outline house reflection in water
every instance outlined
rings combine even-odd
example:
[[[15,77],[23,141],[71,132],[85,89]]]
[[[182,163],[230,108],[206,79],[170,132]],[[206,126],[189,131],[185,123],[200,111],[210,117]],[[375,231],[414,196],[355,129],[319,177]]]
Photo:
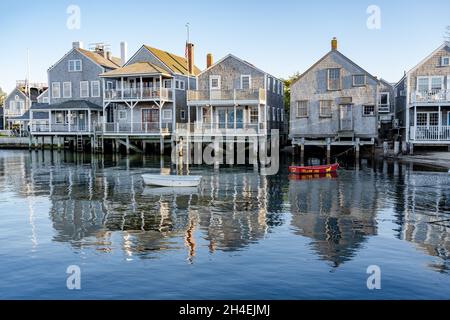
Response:
[[[137,255],[143,258],[153,258],[157,252],[168,250],[187,250],[188,258],[192,262],[197,250],[204,247],[212,253],[217,250],[226,251],[236,251],[262,239],[271,227],[277,225],[280,220],[278,213],[268,214],[268,196],[271,183],[268,178],[252,172],[247,174],[221,170],[220,174],[204,176],[201,188],[173,190],[174,189],[143,187],[140,175],[146,169],[120,170],[114,168],[95,169],[96,166],[64,165],[64,168],[50,168],[49,178],[51,209],[51,217],[56,234],[53,240],[70,243],[76,248],[81,249],[87,246],[92,246],[106,252],[120,247],[129,256]],[[274,207],[281,208],[282,198],[279,197]],[[280,188],[275,182],[273,188]]]
[[[317,179],[290,180],[289,199],[291,204],[292,224],[296,234],[312,239],[311,246],[320,258],[331,263],[334,268],[339,266],[352,258],[369,236],[376,235],[377,229],[375,218],[377,207],[377,190],[374,179],[361,178],[359,173],[353,174],[345,174],[339,178],[325,177]]]

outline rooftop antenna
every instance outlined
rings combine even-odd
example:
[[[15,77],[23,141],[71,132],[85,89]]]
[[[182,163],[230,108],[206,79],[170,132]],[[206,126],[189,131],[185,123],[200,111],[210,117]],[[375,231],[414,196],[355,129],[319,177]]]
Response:
[[[30,91],[30,63],[29,54],[29,50],[27,47],[27,69],[26,84],[26,92],[28,96],[29,98],[31,94]]]

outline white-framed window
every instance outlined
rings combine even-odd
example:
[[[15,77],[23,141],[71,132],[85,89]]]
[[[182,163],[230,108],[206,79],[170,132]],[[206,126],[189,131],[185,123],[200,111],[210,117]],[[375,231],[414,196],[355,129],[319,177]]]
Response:
[[[276,93],[277,87],[277,80],[274,79],[273,84],[273,93]]]
[[[366,84],[366,76],[364,75],[353,75],[353,86],[356,87],[361,86],[365,86]]]
[[[390,106],[390,96],[389,92],[380,92],[378,96],[378,101],[379,111],[388,112],[389,112]]]
[[[267,91],[270,91],[271,85],[271,78],[269,77],[267,77]]]
[[[163,112],[163,119],[166,120],[172,120],[172,110],[170,109],[164,109]]]
[[[442,76],[432,76],[430,77],[417,77],[417,91],[420,93],[426,93],[430,91],[436,92],[442,90],[444,86],[444,77]]]
[[[21,100],[19,102],[19,112],[22,112],[24,109],[24,102],[25,101]]]
[[[72,83],[70,82],[64,82],[63,85],[63,98],[72,98]]]
[[[186,120],[186,114],[185,110],[180,110],[180,119],[182,120]]]
[[[444,56],[442,57],[441,58],[441,66],[450,66],[450,56]]]
[[[183,80],[175,80],[175,89],[180,90],[185,90],[185,81]]]
[[[241,88],[242,90],[246,90],[251,89],[251,75],[241,75]]]
[[[332,100],[321,100],[320,103],[320,113],[319,111],[320,117],[331,117],[332,115]]]
[[[280,80],[278,88],[278,94],[281,95],[282,93],[282,83]]]
[[[364,105],[363,108],[363,115],[366,116],[374,116],[375,114],[375,106],[373,105]]]
[[[9,106],[10,111],[14,111],[15,106],[15,102],[14,101],[10,101]]]
[[[55,116],[55,123],[58,124],[63,124],[65,123],[65,119],[64,112],[57,112]]]
[[[91,84],[91,96],[94,97],[100,97],[100,81],[92,81]]]
[[[80,97],[83,98],[88,98],[89,96],[89,81],[81,81],[80,84]]]
[[[69,60],[68,64],[68,68],[69,72],[81,72],[82,70],[82,60]]]
[[[275,107],[272,107],[272,120],[275,121],[276,121],[276,111]]]
[[[53,82],[52,85],[52,97],[56,99],[61,98],[60,83],[61,82]]]
[[[308,104],[309,104],[307,100],[302,100],[304,101],[297,101],[296,104],[296,114],[297,118],[301,118],[308,117]]]
[[[172,80],[170,79],[167,79],[163,80],[163,87],[169,89],[173,88],[172,87]]]
[[[335,90],[340,90],[341,88],[341,72],[340,68],[331,68],[327,70],[327,86],[328,90],[332,91]]]
[[[221,77],[217,75],[213,75],[211,76],[210,77],[210,90],[220,90],[221,86]]]
[[[119,110],[118,117],[120,121],[126,121],[127,119],[127,111],[125,110]]]

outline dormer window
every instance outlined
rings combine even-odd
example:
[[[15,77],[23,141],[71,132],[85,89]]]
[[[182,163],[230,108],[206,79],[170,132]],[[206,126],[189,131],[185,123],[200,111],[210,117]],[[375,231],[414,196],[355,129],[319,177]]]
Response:
[[[356,87],[361,86],[365,86],[366,84],[366,76],[364,75],[354,75],[353,78],[353,86]]]
[[[441,66],[450,66],[450,56],[445,56],[441,58]]]

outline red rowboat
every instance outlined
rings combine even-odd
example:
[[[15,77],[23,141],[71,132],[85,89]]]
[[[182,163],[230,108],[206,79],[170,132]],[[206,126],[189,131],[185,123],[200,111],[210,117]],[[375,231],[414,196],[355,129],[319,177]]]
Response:
[[[302,174],[300,175],[307,174],[324,174],[336,172],[339,168],[339,164],[337,163],[335,164],[330,165],[314,166],[290,166],[289,168],[289,172],[293,174]]]

